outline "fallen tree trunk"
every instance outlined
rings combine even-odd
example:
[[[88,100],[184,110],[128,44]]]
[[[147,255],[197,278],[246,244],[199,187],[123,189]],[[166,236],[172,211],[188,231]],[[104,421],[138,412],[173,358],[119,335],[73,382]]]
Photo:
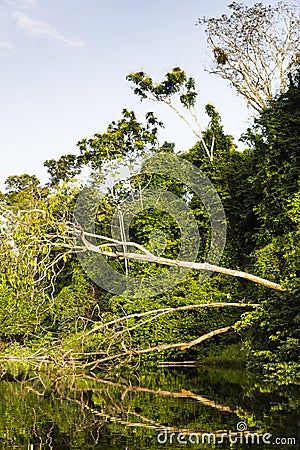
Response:
[[[113,360],[130,356],[137,356],[153,352],[158,352],[166,350],[178,348],[181,350],[187,349],[215,336],[221,334],[226,333],[233,330],[235,326],[228,326],[223,328],[209,332],[210,333],[205,334],[194,340],[189,342],[168,344],[163,344],[156,346],[143,349],[133,350],[126,350],[121,353],[108,356],[96,360],[85,364],[85,367],[89,367],[92,366],[96,367],[100,364],[109,362]]]
[[[81,340],[94,333],[104,328],[119,324],[121,322],[127,321],[130,319],[140,319],[146,316],[153,316],[150,320],[154,320],[158,318],[162,315],[168,314],[176,312],[196,310],[197,309],[213,308],[234,307],[243,308],[254,307],[258,307],[260,304],[255,303],[219,302],[212,302],[214,303],[209,303],[186,305],[178,307],[170,307],[147,311],[139,313],[133,313],[125,316],[119,317],[115,319],[108,322],[101,323],[95,326],[91,329],[82,334],[74,340]]]
[[[93,244],[86,239],[86,236],[88,236],[105,240],[106,237],[93,234],[82,231],[76,230],[75,234],[80,237],[84,246],[82,250],[90,251],[101,254],[101,255],[113,258],[118,258],[155,263],[163,265],[180,267],[195,270],[200,270],[212,272],[216,272],[236,277],[242,278],[272,289],[283,292],[286,290],[279,284],[272,282],[266,279],[241,271],[224,268],[219,266],[207,263],[200,263],[188,261],[170,259],[156,256],[141,246],[131,242],[123,242],[108,238],[110,244],[103,244],[99,247]],[[123,252],[102,250],[101,247],[112,245],[121,245],[125,248],[132,246],[136,247],[144,253]]]
[[[241,278],[246,279],[253,282],[275,290],[284,292],[285,290],[282,286],[278,284],[254,275],[241,271],[229,269],[207,263],[201,263],[178,260],[174,260],[160,257],[152,256],[145,255],[136,253],[114,252],[104,251],[98,251],[105,256],[117,258],[124,258],[133,260],[144,261],[152,263],[156,263],[164,265],[181,267],[186,268],[216,272]]]

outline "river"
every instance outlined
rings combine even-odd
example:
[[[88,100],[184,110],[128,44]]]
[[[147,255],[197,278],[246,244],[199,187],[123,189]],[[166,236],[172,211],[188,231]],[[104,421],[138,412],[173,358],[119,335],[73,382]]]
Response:
[[[241,369],[202,366],[197,368],[160,368],[148,370],[141,368],[127,372],[123,371],[94,376],[82,376],[49,370],[37,372],[21,366],[1,364],[2,376],[0,383],[0,449],[11,450],[17,449],[32,450],[101,450],[108,449],[121,450],[179,449],[183,448],[204,449],[299,449],[300,407],[299,387],[276,387],[264,382]]]

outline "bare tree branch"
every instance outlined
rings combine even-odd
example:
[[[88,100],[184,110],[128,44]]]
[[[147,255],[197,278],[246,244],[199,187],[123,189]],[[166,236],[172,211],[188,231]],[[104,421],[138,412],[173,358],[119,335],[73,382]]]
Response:
[[[130,350],[125,351],[121,353],[107,356],[100,358],[95,361],[87,363],[83,366],[86,368],[92,366],[95,368],[101,364],[107,363],[114,360],[130,356],[138,356],[144,354],[163,351],[177,348],[181,350],[184,350],[200,343],[217,335],[226,333],[230,331],[233,331],[234,327],[232,326],[229,326],[216,330],[203,335],[193,341],[169,344],[163,344],[156,346],[142,349]]]
[[[232,276],[242,278],[275,290],[282,291],[282,292],[286,290],[278,284],[254,275],[241,271],[229,269],[207,263],[201,263],[179,260],[175,260],[156,256],[150,253],[144,248],[140,248],[145,254],[115,251],[115,252],[103,250],[88,241],[85,237],[86,233],[81,231],[79,232],[83,243],[86,250],[101,254],[101,255],[116,258],[126,258],[130,260],[144,261],[163,265],[180,267],[197,270],[202,270],[221,273]],[[131,244],[128,242],[122,243],[128,247]]]
[[[243,5],[234,2],[228,7],[232,10],[230,15],[223,15],[218,18],[200,18],[197,23],[204,25],[207,36],[207,42],[214,55],[214,61],[209,71],[228,81],[247,101],[256,111],[261,111],[278,92],[283,93],[288,89],[288,75],[296,69],[300,55],[300,27],[299,4],[289,3],[289,4],[279,1],[276,6],[265,6],[260,3],[250,6]]]

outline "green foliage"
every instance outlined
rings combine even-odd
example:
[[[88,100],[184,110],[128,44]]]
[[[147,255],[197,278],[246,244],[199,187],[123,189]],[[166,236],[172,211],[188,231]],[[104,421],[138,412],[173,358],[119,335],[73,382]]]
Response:
[[[113,121],[108,127],[106,132],[101,134],[97,132],[91,139],[83,139],[77,143],[81,153],[77,161],[81,164],[89,164],[94,169],[101,168],[104,162],[111,159],[132,158],[134,159],[144,153],[146,149],[152,150],[156,148],[157,144],[157,139],[158,127],[162,127],[162,122],[158,121],[152,112],[146,113],[146,124],[144,125],[136,120],[135,112],[124,109],[122,113],[123,117],[118,122]]]
[[[191,77],[188,78],[183,70],[178,67],[174,67],[170,72],[165,73],[165,79],[160,83],[155,83],[150,76],[143,72],[130,73],[126,78],[138,87],[134,87],[134,93],[139,96],[142,100],[153,97],[156,101],[170,101],[171,97],[179,93],[179,100],[184,107],[189,109],[195,105],[197,94],[195,87],[195,80]]]
[[[201,169],[209,178],[220,197],[224,208],[227,220],[227,231],[226,248],[223,257],[223,264],[230,267],[242,265],[247,248],[245,241],[245,232],[248,228],[247,221],[247,210],[245,207],[245,202],[249,194],[247,188],[244,184],[248,174],[243,155],[237,151],[236,147],[233,142],[233,137],[225,134],[222,125],[220,116],[213,105],[208,104],[205,108],[206,112],[210,119],[208,126],[203,134],[204,138],[207,143],[214,141],[214,152],[213,165],[208,159],[201,144],[198,143],[182,156]],[[211,228],[203,205],[199,199],[193,198],[191,202],[191,208],[198,220],[199,228],[201,231],[201,236],[205,236],[207,243],[208,239],[207,234]]]
[[[299,144],[300,122],[300,81],[296,74],[287,92],[270,102],[270,106],[264,110],[256,121],[257,127],[249,131],[247,136],[248,140],[257,151],[253,159],[254,167],[254,173],[251,179],[257,195],[254,207],[260,222],[260,232],[259,239],[263,242],[268,242],[272,236],[281,235],[292,230],[292,221],[290,216],[287,212],[287,207],[299,190],[300,167]]]
[[[53,325],[55,305],[53,305],[53,294],[60,290],[60,283],[66,283],[69,274],[64,273],[64,268],[71,259],[70,255],[64,255],[58,247],[52,249],[51,240],[47,238],[54,232],[58,235],[64,231],[66,225],[62,222],[68,217],[68,210],[75,196],[65,190],[50,194],[48,189],[42,188],[35,178],[25,175],[9,180],[10,191],[6,194],[5,201],[1,206],[1,215],[4,220],[1,230],[0,249],[1,253],[0,298],[0,339],[26,341],[29,346],[30,341],[38,336],[42,338]],[[59,241],[63,243],[63,238]]]
[[[40,182],[35,175],[22,174],[24,175],[9,176],[5,182],[7,192],[4,196],[2,200],[4,204],[8,203],[13,210],[17,211],[20,209],[28,209],[39,208],[43,203],[48,194],[48,189],[41,186]]]
[[[299,95],[300,89],[299,74],[295,73],[287,92],[271,102],[269,108],[263,111],[257,121],[259,128],[247,134],[256,148],[252,158],[255,169],[251,177],[256,193],[253,206],[259,227],[255,233],[256,245],[249,259],[250,268],[260,276],[273,280],[279,280],[286,286],[287,292],[279,296],[261,291],[258,296],[262,303],[262,309],[243,315],[241,322],[237,325],[253,355],[253,364],[261,368],[269,378],[281,384],[299,382],[297,371],[299,367],[299,307],[300,227],[299,190],[300,168],[300,157],[298,141],[300,120]]]
[[[35,175],[31,176],[27,174],[23,174],[25,175],[15,176],[9,176],[5,182],[6,189],[10,192],[18,192],[29,188],[33,189],[40,185],[39,181]]]
[[[34,332],[39,324],[36,320],[37,312],[42,307],[43,299],[41,296],[35,295],[35,302],[33,303],[33,299],[32,292],[23,289],[19,286],[17,290],[8,285],[3,283],[0,286],[0,332],[2,339],[23,339],[23,337],[27,336]]]
[[[128,163],[134,161],[146,151],[154,150],[157,146],[157,136],[159,127],[163,126],[162,122],[158,121],[152,112],[148,112],[145,118],[147,123],[143,124],[138,121],[134,112],[123,109],[121,119],[112,122],[104,133],[97,133],[89,139],[85,138],[76,143],[80,151],[79,157],[72,154],[64,155],[58,160],[48,160],[43,164],[48,168],[48,172],[51,178],[50,185],[54,186],[58,185],[60,181],[69,181],[79,174],[84,166],[88,166],[93,170],[102,169],[106,162],[110,160],[118,160],[122,159]]]
[[[57,161],[53,159],[45,161],[44,166],[48,168],[47,170],[51,178],[50,185],[57,185],[61,181],[68,181],[75,176],[80,173],[80,168],[78,167],[77,156],[70,154],[64,155]]]
[[[242,315],[241,321],[236,324],[237,331],[241,332],[245,341],[245,345],[252,353],[252,359],[249,366],[258,368],[264,372],[268,379],[277,380],[283,385],[284,367],[287,367],[287,377],[284,382],[286,384],[299,382],[297,371],[299,364],[299,350],[300,334],[299,305],[300,293],[299,289],[292,289],[287,293],[283,295],[275,295],[266,297],[260,308],[254,313],[250,312]]]
[[[280,294],[239,279],[214,274],[203,284],[199,284],[199,272],[192,271],[167,293],[149,297],[149,279],[160,276],[161,284],[168,282],[168,268],[157,264],[114,259],[109,262],[116,271],[139,280],[141,298],[135,298],[128,287],[118,296],[107,293],[86,276],[70,247],[72,213],[81,188],[73,178],[87,165],[91,171],[91,185],[107,189],[97,205],[94,194],[86,198],[83,217],[85,230],[109,237],[113,226],[114,236],[136,242],[156,255],[177,259],[184,240],[188,249],[194,238],[186,227],[181,226],[188,211],[193,214],[200,236],[200,249],[195,258],[202,262],[206,260],[210,247],[211,227],[207,211],[189,187],[171,177],[147,173],[146,156],[161,152],[174,154],[174,144],[167,143],[158,147],[158,131],[161,124],[153,113],[147,113],[145,123],[139,122],[133,112],[124,109],[122,119],[110,124],[104,133],[98,133],[78,143],[80,156],[66,155],[56,161],[50,160],[45,163],[51,176],[51,189],[43,188],[35,176],[26,175],[9,177],[6,183],[8,192],[1,197],[1,211],[0,338],[5,342],[14,340],[35,350],[43,346],[49,349],[54,341],[61,351],[74,356],[79,352],[88,359],[122,353],[128,349],[143,349],[169,343],[188,342],[211,331],[236,323],[235,329],[242,338],[246,353],[251,355],[251,367],[260,367],[269,378],[282,384],[285,371],[289,383],[298,382],[296,371],[299,366],[299,339],[300,195],[299,182],[300,176],[299,151],[300,115],[299,104],[300,77],[298,73],[291,76],[288,91],[270,102],[245,136],[251,148],[242,152],[237,151],[232,136],[225,134],[219,114],[213,105],[206,105],[205,110],[209,118],[208,126],[194,146],[179,155],[198,167],[208,176],[221,199],[227,218],[227,241],[220,265],[234,269],[243,270],[286,286],[286,293]],[[142,71],[126,77],[135,85],[134,91],[143,99],[150,98],[170,104],[174,98],[193,115],[196,96],[195,82],[179,68],[173,68],[158,85]],[[148,364],[167,359],[202,359],[210,354],[228,359],[229,349],[239,347],[237,334],[232,336],[220,336],[183,352],[173,349],[143,357],[142,361]],[[104,323],[127,315],[161,308],[218,302],[249,302],[261,304],[241,315],[241,308],[201,309],[162,315],[153,320],[148,316],[142,319],[133,318],[104,327]],[[147,193],[170,193],[166,210],[155,204],[145,205]],[[97,255],[91,254],[89,258],[90,275],[98,272]],[[118,177],[125,165],[129,170],[130,178],[124,184]],[[108,174],[116,181],[113,187],[108,186]],[[232,4],[236,14],[243,12],[237,4]],[[176,214],[178,201],[185,206]],[[208,188],[205,194],[210,199],[211,192]],[[100,275],[105,278],[107,268]]]
[[[238,366],[245,366],[247,361],[248,355],[244,348],[242,347],[241,342],[237,342],[230,344],[227,340],[225,346],[218,345],[214,348],[213,346],[210,347],[208,355],[204,358],[203,363],[222,367],[226,366],[226,363],[229,367]]]
[[[95,297],[95,290],[80,267],[76,264],[70,262],[71,266],[72,280],[70,284],[63,287],[55,297],[54,303],[51,316],[51,329],[62,336],[69,335],[71,330],[79,331],[84,327],[86,319],[91,318],[93,311],[97,304],[97,301]]]

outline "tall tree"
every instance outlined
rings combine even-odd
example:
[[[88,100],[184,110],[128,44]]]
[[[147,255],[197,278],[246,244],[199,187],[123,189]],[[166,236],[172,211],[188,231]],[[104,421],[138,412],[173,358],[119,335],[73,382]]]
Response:
[[[137,72],[128,74],[126,78],[134,84],[133,90],[135,94],[139,96],[141,100],[148,99],[157,102],[162,102],[172,109],[186,124],[192,131],[203,147],[206,154],[211,162],[213,161],[214,138],[209,146],[203,137],[203,131],[196,112],[195,107],[197,92],[195,86],[195,80],[191,77],[187,77],[186,73],[180,67],[176,67],[166,73],[163,80],[159,83],[154,81],[149,75],[144,72]]]
[[[204,25],[207,36],[207,42],[214,55],[214,60],[210,72],[219,76],[228,81],[247,101],[255,110],[260,111],[266,106],[266,102],[272,99],[278,90],[282,93],[287,90],[289,74],[294,71],[300,56],[300,27],[299,4],[288,4],[281,1],[275,6],[265,6],[261,3],[257,3],[252,6],[248,6],[234,2],[229,5],[231,15],[224,14],[220,17],[202,18],[198,19],[198,24]]]

